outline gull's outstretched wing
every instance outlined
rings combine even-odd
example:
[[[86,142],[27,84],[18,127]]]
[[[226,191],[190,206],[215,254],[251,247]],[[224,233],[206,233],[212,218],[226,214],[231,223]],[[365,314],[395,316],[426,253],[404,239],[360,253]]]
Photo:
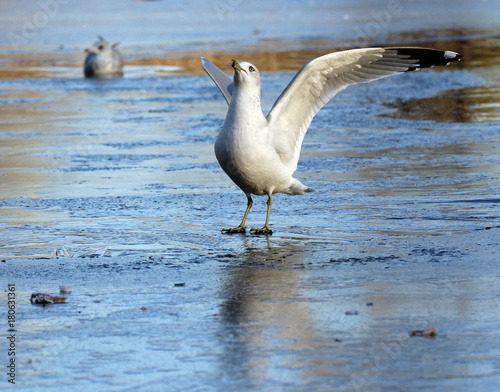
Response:
[[[221,70],[215,65],[207,59],[203,57],[201,57],[202,66],[205,71],[211,78],[224,96],[228,104],[230,103],[233,90],[233,81]]]
[[[403,72],[441,65],[447,65],[451,62],[460,60],[461,56],[455,52],[420,48],[367,48],[356,49],[328,54],[315,59],[303,66],[277,100],[267,116],[268,125],[273,144],[284,165],[293,173],[296,169],[302,143],[305,134],[315,114],[332,98],[340,91],[353,84],[357,83],[368,82]]]

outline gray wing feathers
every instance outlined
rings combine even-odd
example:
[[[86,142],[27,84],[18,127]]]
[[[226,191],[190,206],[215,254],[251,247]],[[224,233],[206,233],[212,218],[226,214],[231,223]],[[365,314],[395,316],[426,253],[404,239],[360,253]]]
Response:
[[[436,65],[446,65],[451,61],[457,61],[462,57],[453,52],[437,50],[416,48],[369,48],[351,50],[333,53],[315,59],[306,64],[293,79],[277,100],[267,117],[269,131],[276,150],[285,166],[292,172],[296,169],[302,143],[305,134],[315,114],[332,98],[339,92],[352,84],[368,82],[403,72],[415,70]]]
[[[232,96],[233,88],[233,81],[221,70],[206,58],[201,57],[202,66],[205,71],[211,78],[217,86],[223,95],[229,105]]]

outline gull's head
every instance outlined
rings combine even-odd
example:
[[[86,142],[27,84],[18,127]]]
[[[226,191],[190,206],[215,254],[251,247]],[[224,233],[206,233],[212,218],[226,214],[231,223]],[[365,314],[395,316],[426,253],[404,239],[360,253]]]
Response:
[[[235,85],[252,85],[260,88],[260,74],[256,66],[248,62],[238,62],[232,59],[231,65],[235,71],[234,80]]]
[[[113,48],[114,48],[119,45],[119,42],[112,44],[106,41],[103,37],[99,36],[98,35],[99,41],[95,42],[93,46],[91,48],[85,49],[85,52],[90,53],[92,53],[96,55],[112,55]]]

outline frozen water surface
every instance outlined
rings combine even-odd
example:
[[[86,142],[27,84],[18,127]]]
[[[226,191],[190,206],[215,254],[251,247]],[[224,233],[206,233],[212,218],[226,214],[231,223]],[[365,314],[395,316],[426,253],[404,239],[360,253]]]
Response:
[[[254,2],[220,1],[203,3],[154,1],[58,3],[57,11],[31,35],[22,37],[23,22],[40,20],[40,3],[5,1],[0,6],[0,282],[5,293],[8,283],[15,284],[17,324],[16,389],[26,391],[402,391],[498,391],[500,387],[499,237],[500,225],[500,174],[498,4],[488,1],[450,7],[448,2]],[[245,197],[220,170],[213,153],[213,144],[227,107],[212,81],[202,73],[199,56],[208,57],[229,73],[228,61],[234,57],[254,62],[264,74],[262,96],[267,110],[295,73],[308,60],[330,51],[363,45],[403,45],[436,47],[461,52],[464,61],[449,67],[404,75],[344,90],[317,115],[305,139],[297,177],[317,192],[302,196],[275,195],[271,218],[272,236],[222,235],[220,230],[238,223],[245,209]],[[120,43],[125,59],[125,78],[92,80],[82,78],[83,49],[92,43],[96,34]],[[73,287],[66,304],[41,307],[29,304],[31,292],[58,293],[60,284]],[[257,196],[247,224],[260,227],[265,219],[265,199]],[[408,331],[433,327],[439,331],[434,338],[410,337]],[[0,343],[3,361],[7,365],[7,342]],[[13,46],[11,32],[25,39]],[[0,309],[6,322],[7,310],[5,296]],[[6,385],[8,378],[4,371],[0,382]]]

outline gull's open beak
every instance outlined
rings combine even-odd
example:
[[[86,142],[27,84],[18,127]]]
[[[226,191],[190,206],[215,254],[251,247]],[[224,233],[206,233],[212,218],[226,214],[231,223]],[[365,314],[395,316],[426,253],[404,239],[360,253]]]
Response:
[[[242,71],[246,73],[247,73],[240,65],[238,62],[233,59],[232,61],[231,59],[231,65],[235,70],[236,71]]]

